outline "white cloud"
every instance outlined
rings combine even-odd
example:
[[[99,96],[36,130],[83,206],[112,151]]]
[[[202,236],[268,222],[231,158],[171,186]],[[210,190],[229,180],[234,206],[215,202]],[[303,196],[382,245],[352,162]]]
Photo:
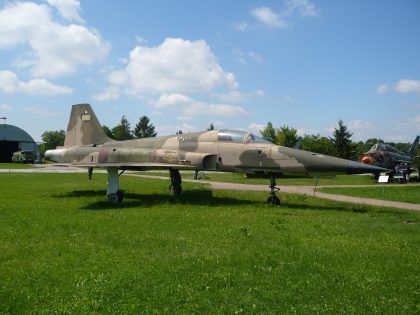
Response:
[[[180,130],[184,133],[194,132],[199,130],[196,126],[185,123],[176,126],[176,130]]]
[[[311,17],[318,16],[320,11],[314,4],[307,0],[288,0],[286,3],[287,7],[286,11],[290,14],[294,11],[299,11],[299,13],[303,16],[309,16]]]
[[[119,88],[115,86],[111,86],[101,93],[93,95],[93,99],[97,100],[98,101],[105,101],[117,99],[120,97],[120,90]]]
[[[72,21],[81,23],[85,23],[83,19],[81,17],[79,13],[80,9],[80,1],[78,0],[47,0],[48,4],[49,4],[57,9],[60,15],[65,19],[69,21]]]
[[[302,137],[306,135],[314,135],[319,134],[318,130],[311,128],[297,128],[297,135]]]
[[[190,41],[179,38],[167,38],[162,44],[156,47],[152,47],[136,46],[130,53],[129,62],[126,68],[111,72],[108,78],[109,82],[115,85],[128,85],[128,89],[124,92],[130,94],[155,93],[208,92],[219,87],[230,89],[235,89],[238,85],[233,74],[229,72],[225,72],[218,63],[210,48],[204,40]]]
[[[248,53],[248,55],[251,59],[257,63],[261,63],[260,64],[264,62],[264,58],[260,55],[257,53],[251,51],[251,52]]]
[[[72,89],[64,86],[55,85],[44,79],[33,79],[26,82],[20,81],[15,73],[10,71],[0,71],[0,91],[7,93],[15,93],[36,94],[52,96],[55,95],[67,95],[72,93],[74,91]]]
[[[81,25],[73,24],[67,25],[54,21],[51,11],[52,7],[46,4],[38,4],[30,2],[10,2],[0,12],[0,48],[12,48],[18,45],[26,45],[31,49],[17,58],[16,66],[29,68],[31,75],[37,77],[54,77],[71,74],[76,71],[78,67],[92,64],[104,58],[108,53],[110,46],[101,37],[97,31]],[[76,1],[51,1],[61,13],[72,19],[77,19],[78,10]]]
[[[256,91],[254,92],[256,96],[265,96],[265,92],[261,89],[256,89],[258,90],[254,90]]]
[[[141,45],[146,43],[148,42],[147,39],[144,38],[138,35],[135,36],[136,40],[136,43]]]
[[[193,114],[198,115],[203,115],[224,116],[233,117],[239,115],[248,115],[248,112],[243,109],[242,107],[238,106],[222,104],[213,104],[201,103],[197,103],[196,105],[195,103]]]
[[[246,54],[240,49],[238,48],[234,48],[232,52],[233,54],[239,62],[245,65],[246,64],[247,64],[246,58]]]
[[[218,99],[224,102],[233,103],[239,103],[243,101],[247,98],[247,95],[244,93],[243,93],[236,90],[230,92],[226,94],[221,94],[215,95]]]
[[[265,125],[263,124],[251,123],[248,127],[248,129],[252,132],[260,134],[260,131],[264,129],[265,127]]]
[[[177,106],[181,106],[188,105],[194,103],[193,99],[185,95],[176,93],[172,93],[174,94],[162,94],[159,99],[155,104],[156,109],[157,108],[163,108]]]
[[[388,85],[386,84],[380,84],[377,88],[376,90],[377,94],[382,95],[380,94],[385,94],[389,89]]]
[[[0,111],[12,111],[12,106],[11,106],[7,104],[0,104]]]
[[[247,62],[250,60],[256,63],[260,64],[264,62],[264,58],[259,54],[255,52],[251,51],[247,53],[243,52],[242,50],[238,48],[234,48],[232,52],[233,54],[239,62],[245,65],[249,63]]]
[[[175,93],[169,94],[165,93],[160,96],[159,100],[156,101],[154,105],[157,108],[168,108],[175,110],[179,110],[182,112],[182,116],[185,121],[185,117],[198,116],[227,116],[229,117],[248,114],[242,107],[233,105],[221,104],[216,104],[201,102],[194,99],[186,95]]]
[[[420,95],[420,80],[403,79],[403,80],[398,81],[395,85],[395,90],[400,93],[404,94],[409,93],[415,93],[419,95]]]
[[[61,115],[60,113],[56,113],[47,111],[39,108],[37,107],[33,107],[33,106],[31,107],[24,107],[23,110],[27,112],[31,113],[38,116],[45,117],[53,117]]]
[[[313,3],[308,0],[285,0],[285,6],[283,10],[276,12],[269,8],[264,6],[256,8],[251,11],[251,15],[259,22],[271,27],[282,29],[290,28],[293,25],[290,21],[294,15],[298,15],[302,17],[314,17],[318,16],[320,11]]]
[[[234,90],[224,94],[214,94],[213,96],[220,100],[224,102],[231,103],[239,103],[248,99],[252,97],[261,97],[265,95],[264,91],[260,89],[258,89],[253,92],[241,92],[237,90]]]
[[[370,130],[378,130],[379,126],[374,122],[365,120],[353,120],[348,123],[349,130],[351,131]]]
[[[280,15],[274,12],[269,8],[264,6],[262,7],[256,8],[251,11],[252,16],[262,23],[272,27],[279,28],[283,29],[288,27],[288,22],[284,20],[283,19]]]
[[[234,28],[239,31],[246,31],[250,29],[250,27],[248,23],[244,22],[240,22],[235,24],[234,23]]]

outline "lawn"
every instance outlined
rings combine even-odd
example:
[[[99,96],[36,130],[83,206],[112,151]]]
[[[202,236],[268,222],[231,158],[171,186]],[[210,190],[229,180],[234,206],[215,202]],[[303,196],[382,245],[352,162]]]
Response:
[[[106,175],[96,174],[90,182],[84,174],[0,174],[0,314],[40,313],[81,314],[89,313],[108,314],[130,313],[211,314],[255,313],[272,314],[397,314],[420,313],[420,213],[333,202],[305,196],[282,195],[283,207],[273,207],[263,203],[268,194],[259,192],[212,191],[198,184],[185,184],[183,196],[174,199],[166,194],[168,182],[121,176],[121,186],[125,191],[125,204],[120,207],[109,206],[104,195]]]
[[[28,169],[34,167],[30,164],[26,164],[8,163],[0,163],[0,169]]]
[[[413,186],[401,185],[401,187],[392,186],[384,187],[355,187],[343,188],[339,187],[333,188],[322,188],[318,189],[318,191],[335,194],[368,198],[379,199],[420,204],[420,186]]]
[[[338,175],[336,176],[316,178],[294,177],[284,177],[276,179],[279,186],[286,185],[303,185],[314,186],[318,180],[318,185],[373,185],[377,182],[368,175]],[[242,173],[232,173],[210,172],[206,172],[204,179],[201,171],[200,173],[198,182],[202,180],[225,182],[248,184],[258,184],[265,185],[269,184],[269,178],[248,178]],[[141,175],[169,176],[167,171],[147,171],[138,173]],[[194,174],[192,171],[181,171],[183,178],[192,179]]]

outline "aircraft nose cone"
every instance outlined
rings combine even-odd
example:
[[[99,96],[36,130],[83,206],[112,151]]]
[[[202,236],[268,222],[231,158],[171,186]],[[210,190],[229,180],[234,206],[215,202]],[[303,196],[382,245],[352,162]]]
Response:
[[[334,157],[313,153],[305,153],[301,152],[298,158],[305,166],[307,170],[311,173],[321,173],[344,174],[358,174],[373,173],[377,173],[384,172],[389,170],[369,164],[365,164],[340,158]]]
[[[349,161],[343,160],[347,162],[347,169],[346,173],[349,174],[354,174],[373,173],[378,173],[386,171],[388,171],[388,169],[383,168],[368,164],[361,163],[352,161]]]

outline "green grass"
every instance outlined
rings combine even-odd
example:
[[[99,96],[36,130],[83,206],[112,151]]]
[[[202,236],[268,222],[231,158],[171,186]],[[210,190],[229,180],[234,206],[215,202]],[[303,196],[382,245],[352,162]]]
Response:
[[[0,163],[0,169],[28,169],[34,167],[30,164],[26,164],[8,163]]]
[[[243,313],[284,314],[411,314],[420,313],[420,213],[333,202],[305,196],[282,195],[283,207],[272,207],[265,204],[267,193],[253,192],[212,191],[195,183],[184,185],[184,195],[174,199],[166,195],[167,182],[121,176],[121,188],[125,190],[125,205],[113,208],[104,200],[106,176],[97,173],[92,181],[88,181],[85,174],[0,174],[0,313],[69,314],[165,313],[176,314],[226,314]]]
[[[381,199],[393,201],[406,202],[411,203],[420,204],[420,186],[409,186],[403,185],[400,187],[393,186],[389,187],[364,187],[356,188],[358,187],[344,188],[322,188],[318,189],[318,191],[335,194],[368,198]]]
[[[205,178],[202,177],[202,173],[200,171],[198,183],[202,180],[225,182],[249,184],[257,184],[266,185],[270,182],[268,178],[246,178],[244,174],[240,173],[230,173],[210,172],[206,172]],[[323,177],[319,178],[318,185],[373,185],[377,182],[367,175],[339,175],[335,177]],[[277,179],[277,185],[306,185],[313,186],[316,182],[316,178],[292,177],[283,177]],[[157,171],[138,172],[141,175],[169,176],[167,171],[155,172]],[[182,171],[181,173],[183,178],[193,179],[193,172],[189,171]]]

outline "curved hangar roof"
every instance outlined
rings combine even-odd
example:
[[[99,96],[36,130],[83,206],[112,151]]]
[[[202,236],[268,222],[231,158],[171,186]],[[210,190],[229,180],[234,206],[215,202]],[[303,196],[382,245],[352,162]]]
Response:
[[[27,151],[34,151],[39,159],[39,150],[34,140],[27,132],[20,128],[12,125],[4,124],[0,124],[0,163],[6,163],[11,162],[12,157],[13,153],[20,150]]]
[[[5,124],[1,124],[0,127],[0,141],[7,141],[26,142],[35,143],[34,139],[30,136],[27,132],[20,128],[12,125]]]

